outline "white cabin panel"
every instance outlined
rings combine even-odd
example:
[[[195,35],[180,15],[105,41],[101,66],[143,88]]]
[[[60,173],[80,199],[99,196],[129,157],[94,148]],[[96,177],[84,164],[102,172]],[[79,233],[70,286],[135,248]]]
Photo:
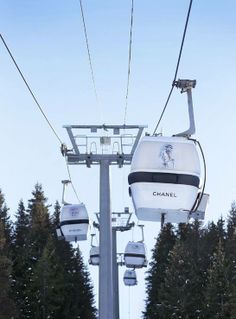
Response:
[[[137,279],[135,270],[131,270],[127,269],[124,274],[123,280],[125,285],[128,286],[133,286],[137,285]]]
[[[158,209],[175,210],[191,210],[195,202],[198,192],[198,188],[190,185],[173,184],[163,183],[143,183],[135,183],[131,185],[131,192],[134,204],[136,210],[142,207],[146,207],[147,211],[150,208]]]
[[[141,268],[146,266],[146,250],[145,246],[143,242],[129,242],[126,247],[124,255],[124,259],[126,267],[129,268]]]
[[[99,265],[100,259],[99,250],[99,246],[92,246],[90,250],[90,255],[89,264],[94,265]]]
[[[85,240],[87,239],[87,235],[89,222],[88,214],[85,205],[81,203],[82,204],[77,204],[71,205],[69,204],[62,207],[60,215],[60,227],[64,237],[66,241],[78,241]]]
[[[68,225],[65,225],[61,226],[61,229],[66,241],[80,241],[87,240],[88,224],[72,224]]]
[[[183,137],[145,136],[140,142],[134,154],[132,161],[131,168],[131,172],[140,171],[163,171],[170,172],[174,171],[179,172],[188,172],[195,175],[200,176],[200,163],[198,153],[194,142]]]

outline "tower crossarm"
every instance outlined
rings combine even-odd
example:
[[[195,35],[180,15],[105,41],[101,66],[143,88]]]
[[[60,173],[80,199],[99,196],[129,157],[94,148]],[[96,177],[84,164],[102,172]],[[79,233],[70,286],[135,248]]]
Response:
[[[66,125],[64,126],[69,136],[72,147],[73,148],[66,151],[66,156],[68,164],[73,165],[85,165],[89,167],[92,165],[99,165],[102,160],[107,160],[110,165],[117,165],[120,167],[131,164],[132,157],[144,130],[148,126],[142,125],[107,125]]]

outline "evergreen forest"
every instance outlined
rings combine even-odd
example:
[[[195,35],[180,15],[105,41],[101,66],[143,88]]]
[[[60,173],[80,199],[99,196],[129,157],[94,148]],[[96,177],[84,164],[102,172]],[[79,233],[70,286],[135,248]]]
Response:
[[[56,202],[52,213],[49,213],[49,207],[41,185],[36,184],[26,208],[21,199],[14,217],[10,219],[10,213],[4,199],[4,195],[0,190],[0,319],[93,319],[97,318],[92,285],[88,271],[83,262],[81,252],[63,240],[58,240],[56,236],[56,229],[59,221],[60,205]],[[166,224],[158,235],[146,275],[146,306],[139,318],[148,319],[229,319],[236,319],[236,204],[233,203],[226,220],[220,218],[217,222],[201,223],[197,221],[186,224],[179,224],[177,228],[170,224]]]
[[[74,249],[69,243],[62,240],[58,241],[56,235],[56,227],[58,223],[60,208],[58,203],[55,204],[53,214],[49,214],[49,208],[41,186],[37,183],[26,208],[22,200],[19,203],[14,222],[10,219],[9,210],[6,205],[3,193],[0,190],[0,319],[95,319],[97,313],[94,303],[93,289],[88,272],[83,262],[79,249]]]
[[[233,203],[227,219],[220,218],[217,223],[211,222],[207,225],[203,226],[200,222],[196,221],[188,224],[179,224],[178,228],[174,228],[172,224],[165,224],[158,237],[154,248],[152,251],[152,260],[146,275],[146,308],[143,314],[143,319],[173,319],[236,319],[236,204]]]

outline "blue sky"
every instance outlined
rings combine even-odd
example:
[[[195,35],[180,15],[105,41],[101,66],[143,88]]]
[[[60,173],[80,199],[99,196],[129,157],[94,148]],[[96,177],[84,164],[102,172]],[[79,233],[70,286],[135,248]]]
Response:
[[[0,1],[0,30],[49,118],[62,140],[69,144],[64,124],[121,124],[124,118],[125,92],[127,70],[130,0],[106,1],[84,0],[84,8],[101,112],[94,96],[84,38],[79,5],[79,1],[29,0]],[[236,2],[232,0],[223,1],[217,0],[194,0],[178,77],[197,79],[197,85],[193,92],[197,132],[196,136],[202,144],[206,157],[208,170],[206,191],[210,194],[210,201],[206,216],[206,221],[219,218],[221,214],[226,216],[231,203],[236,197],[235,165],[236,161],[235,142],[235,125],[236,113],[235,109],[236,31]],[[0,186],[6,195],[7,203],[13,215],[21,198],[26,202],[30,198],[33,187],[37,181],[42,183],[50,204],[61,198],[61,180],[67,178],[66,168],[59,150],[60,146],[33,102],[2,45],[0,45],[0,109],[1,145]],[[158,119],[172,82],[189,1],[156,1],[152,0],[142,1],[135,0],[133,54],[131,70],[130,91],[127,118],[127,124],[147,124],[151,133]],[[74,182],[80,196],[86,204],[91,215],[98,210],[98,168],[72,167],[71,171]],[[160,126],[164,134],[170,135],[186,129],[187,123],[187,109],[186,98],[175,89],[164,118]],[[121,174],[119,168],[112,168],[112,202],[114,210],[120,210],[125,206],[133,207],[126,191],[127,187],[126,178],[130,168],[125,168]],[[130,318],[139,318],[144,304],[144,271],[138,271],[139,286],[131,291],[131,303]],[[146,242],[149,252],[149,256],[159,229],[159,224],[146,223]],[[121,319],[128,319],[128,290],[121,285]],[[119,239],[119,250],[122,251],[126,242],[131,239],[131,234],[124,234]],[[89,244],[84,243],[80,246],[86,260],[88,256]],[[91,269],[96,292],[97,286],[97,269]],[[139,239],[139,234],[136,230],[134,235]],[[122,276],[124,270],[119,269]]]

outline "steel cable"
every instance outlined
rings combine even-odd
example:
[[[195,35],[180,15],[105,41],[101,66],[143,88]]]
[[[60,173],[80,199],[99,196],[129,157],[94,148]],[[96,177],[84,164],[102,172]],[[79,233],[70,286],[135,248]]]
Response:
[[[133,33],[133,26],[134,8],[134,0],[132,0],[131,3],[131,9],[130,24],[129,41],[129,49],[128,62],[128,66],[127,83],[126,90],[125,105],[124,122],[125,125],[126,123],[127,112],[128,104],[129,89],[130,81],[131,65],[132,55],[132,51]]]
[[[0,33],[0,37],[8,53],[12,60],[20,75],[27,88],[31,95],[38,108],[48,124],[54,134],[59,142],[61,143],[59,144],[63,144],[62,141],[54,128],[47,117],[36,97],[29,85],[25,77],[19,67],[9,48],[4,39],[2,35]]]
[[[17,63],[12,53],[2,35],[1,33],[0,36],[0,37],[6,49],[14,64],[18,71],[28,90],[37,106],[40,111],[51,129],[54,134],[62,146],[63,144],[63,143],[56,131],[48,119],[48,118],[43,110],[31,88],[25,77],[22,72]],[[78,201],[80,202],[78,195],[74,186],[72,182],[70,171],[68,165],[66,161],[66,165],[69,178],[71,182],[72,187],[76,197],[77,197]]]
[[[80,198],[79,200],[78,194],[76,190],[72,180],[70,171],[69,166],[66,160],[66,159],[65,157],[65,161],[68,174],[70,182],[71,182],[71,185],[75,195],[79,203],[81,203]]]
[[[98,104],[99,108],[100,117],[102,117],[101,114],[100,104],[97,91],[96,83],[95,79],[94,72],[91,55],[89,44],[87,29],[86,25],[84,12],[82,0],[79,0],[80,6],[81,14],[83,25],[84,34],[87,51],[87,52],[89,63],[91,75],[93,86],[95,96],[97,104]]]
[[[181,44],[179,53],[176,67],[173,80],[172,82],[172,86],[167,98],[166,102],[162,111],[160,117],[156,126],[154,130],[153,135],[155,134],[163,117],[172,94],[175,83],[177,76],[180,62],[182,54],[183,47],[185,39],[187,29],[190,15],[191,11],[192,4],[193,0],[190,0],[187,16],[186,20],[183,34]]]

